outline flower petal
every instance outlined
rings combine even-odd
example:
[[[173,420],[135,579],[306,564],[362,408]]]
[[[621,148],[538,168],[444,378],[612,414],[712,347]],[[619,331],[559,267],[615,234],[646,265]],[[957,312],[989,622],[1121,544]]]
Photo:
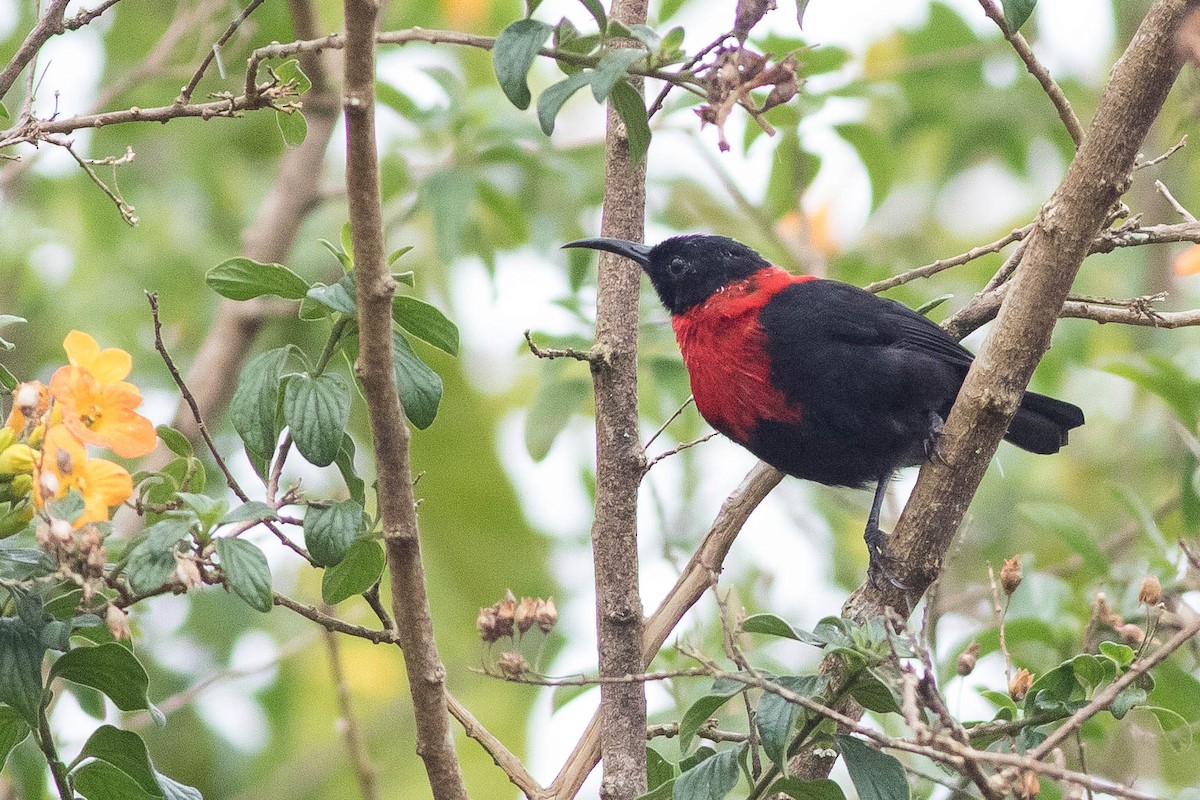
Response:
[[[123,380],[132,370],[132,359],[129,353],[117,348],[108,348],[101,350],[96,340],[88,334],[73,329],[63,342],[71,365],[87,369],[101,383],[109,383]]]
[[[90,459],[85,466],[83,476],[78,487],[84,497],[85,509],[83,516],[73,522],[76,526],[88,522],[108,520],[110,508],[121,504],[131,496],[133,491],[133,484],[131,476],[123,467],[105,459]]]

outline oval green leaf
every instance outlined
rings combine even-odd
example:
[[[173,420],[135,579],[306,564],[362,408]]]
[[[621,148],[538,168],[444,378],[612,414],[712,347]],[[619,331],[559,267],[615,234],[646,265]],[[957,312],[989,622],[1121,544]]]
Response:
[[[96,689],[110,698],[121,711],[148,710],[155,714],[148,697],[149,680],[145,669],[129,649],[115,642],[94,646],[82,646],[74,648],[56,661],[50,671],[51,678],[57,677]]]
[[[295,375],[288,382],[284,394],[283,413],[297,449],[309,462],[317,466],[328,466],[336,458],[343,434],[348,424],[351,407],[352,388],[348,379],[339,373],[325,373],[317,376],[306,374]]]
[[[848,772],[861,800],[910,800],[911,793],[903,767],[895,757],[875,750],[851,736],[838,734],[837,738]]]
[[[576,91],[589,84],[594,73],[589,70],[585,70],[568,77],[559,83],[554,84],[543,91],[538,100],[537,111],[539,123],[544,133],[548,136],[553,133],[556,117],[564,104]]]
[[[30,725],[36,725],[42,696],[41,663],[45,650],[36,634],[21,620],[14,618],[2,618],[0,622],[0,701],[11,707]]]
[[[273,295],[292,300],[302,300],[309,288],[308,283],[285,266],[274,263],[260,263],[246,257],[236,257],[227,260],[209,270],[205,278],[207,284],[220,295],[232,300],[243,301],[266,295]]]
[[[322,579],[322,597],[327,604],[334,605],[348,598],[366,591],[378,580],[383,571],[385,564],[384,551],[374,539],[359,539],[346,552],[340,563],[326,570]]]
[[[493,50],[493,64],[496,77],[503,91],[513,105],[520,109],[527,109],[532,97],[527,82],[527,75],[542,45],[550,35],[552,29],[548,24],[532,19],[523,19],[515,22],[504,29],[497,38]]]
[[[265,613],[271,609],[273,602],[270,569],[265,556],[257,546],[247,541],[235,538],[224,537],[216,539],[217,554],[226,578],[227,587],[254,609]]]
[[[676,781],[673,788],[673,800],[721,800],[736,786],[740,775],[738,759],[748,743],[744,742],[731,749],[721,751],[682,773]]]
[[[626,81],[621,79],[612,89],[609,100],[625,124],[628,138],[630,157],[635,164],[644,160],[651,140],[651,133],[648,123],[647,111],[641,94]]]
[[[429,427],[435,419],[443,390],[443,384],[439,375],[434,371],[415,353],[405,337],[398,332],[393,331],[393,353],[395,374],[397,386],[406,415],[415,427],[422,429]]]
[[[233,426],[242,439],[248,452],[265,459],[273,452],[278,439],[278,398],[281,375],[290,348],[282,347],[265,352],[252,359],[243,370],[236,389],[230,401],[230,416]]]
[[[340,563],[358,535],[364,528],[364,515],[362,506],[353,500],[345,500],[325,506],[310,505],[304,517],[303,526],[305,544],[311,556],[321,566],[330,567]]]
[[[393,317],[396,323],[413,335],[451,355],[457,355],[459,346],[459,332],[456,325],[434,306],[407,295],[396,295],[393,299]]]

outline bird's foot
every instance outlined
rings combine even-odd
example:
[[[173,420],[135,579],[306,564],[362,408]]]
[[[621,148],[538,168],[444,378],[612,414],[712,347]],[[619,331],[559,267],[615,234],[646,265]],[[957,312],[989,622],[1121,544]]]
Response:
[[[940,436],[944,428],[944,421],[940,415],[930,412],[930,426],[926,438],[923,443],[926,460],[933,460],[943,465],[949,466],[939,445]]]
[[[882,589],[881,580],[900,590],[907,590],[907,586],[897,578],[893,570],[896,565],[902,563],[902,559],[895,558],[887,552],[886,544],[887,534],[876,526],[866,528],[864,538],[868,551],[869,558],[868,577],[873,587],[877,590]]]

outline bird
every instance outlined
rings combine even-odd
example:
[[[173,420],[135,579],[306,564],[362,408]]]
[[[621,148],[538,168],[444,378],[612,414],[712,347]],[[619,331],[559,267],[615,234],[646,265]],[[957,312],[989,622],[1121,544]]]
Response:
[[[650,245],[609,237],[583,238],[562,246],[610,252],[636,263],[645,273],[668,313],[686,367],[696,408],[711,427],[785,474],[827,485],[866,488],[874,481],[875,490],[864,533],[869,557],[868,577],[878,588],[880,576],[899,588],[906,588],[895,576],[879,519],[888,484],[897,470],[937,457],[936,441],[975,356],[933,321],[902,304],[840,281],[788,273],[737,240],[717,235],[687,234]],[[1083,410],[1072,404],[1027,390],[1004,438],[1018,447],[1036,454],[1054,454],[1067,444],[1069,431],[1084,424]]]

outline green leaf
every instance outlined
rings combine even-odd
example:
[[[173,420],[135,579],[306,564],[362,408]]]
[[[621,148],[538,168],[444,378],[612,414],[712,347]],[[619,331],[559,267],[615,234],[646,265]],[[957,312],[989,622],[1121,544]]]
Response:
[[[1018,709],[1016,704],[1008,693],[989,689],[980,689],[979,692],[981,696],[990,701],[998,708],[1001,714],[1005,714],[1005,719],[1011,720],[1016,718]]]
[[[585,7],[595,20],[600,31],[606,30],[608,24],[606,12],[602,4],[597,0],[580,0],[581,4]]]
[[[379,578],[385,566],[385,558],[383,550],[375,540],[363,538],[357,541],[347,550],[342,560],[336,565],[325,570],[322,580],[322,598],[330,605],[334,605],[350,597],[368,590]]]
[[[222,537],[215,540],[217,554],[224,572],[228,588],[254,609],[264,613],[270,611],[273,601],[270,570],[266,557],[256,545],[238,538]]]
[[[88,738],[80,752],[79,759],[90,757],[99,759],[118,769],[133,780],[141,790],[152,796],[162,797],[163,793],[157,782],[145,743],[137,733],[116,728],[110,725],[102,725]]]
[[[693,703],[684,714],[679,726],[679,743],[681,752],[687,752],[697,732],[714,713],[731,698],[746,690],[745,684],[730,680],[719,680],[714,682],[710,692]]]
[[[592,383],[588,378],[576,376],[559,379],[545,375],[525,420],[525,444],[530,456],[537,462],[545,458],[554,442],[592,391]]]
[[[721,800],[736,786],[740,775],[738,759],[748,744],[744,742],[731,749],[718,752],[681,774],[673,785],[673,800]]]
[[[766,796],[774,796],[780,792],[796,800],[845,800],[845,795],[837,783],[829,779],[806,780],[791,776],[778,779],[767,791]]]
[[[1192,743],[1192,729],[1186,718],[1171,709],[1159,706],[1146,706],[1143,708],[1154,716],[1166,737],[1171,748],[1177,754],[1189,749]]]
[[[293,83],[295,94],[303,94],[311,90],[311,81],[303,71],[298,59],[288,59],[274,68],[275,76],[283,83]]]
[[[136,780],[122,770],[106,761],[98,760],[91,760],[74,770],[71,775],[75,790],[88,800],[160,800],[163,796],[161,791],[152,794],[141,788]]]
[[[310,286],[298,275],[286,267],[275,263],[260,263],[246,257],[236,257],[227,260],[209,270],[205,277],[206,283],[219,294],[229,299],[243,301],[266,295],[273,295],[292,300],[301,300],[306,294]]]
[[[156,772],[156,777],[164,796],[165,800],[203,800],[200,791],[190,786],[180,783],[161,773]]]
[[[5,763],[10,752],[27,737],[31,729],[28,723],[22,719],[16,709],[8,706],[0,705],[0,770],[3,770]]]
[[[553,133],[556,117],[562,107],[571,96],[580,89],[589,84],[594,71],[586,70],[570,76],[544,90],[538,99],[537,112],[539,123],[544,133],[549,136]]]
[[[0,701],[14,709],[26,723],[36,727],[42,698],[41,663],[45,649],[35,632],[19,619],[8,617],[0,619]]]
[[[14,391],[21,381],[4,365],[0,365],[0,384],[8,393]]]
[[[911,795],[903,767],[895,757],[872,749],[853,736],[838,734],[837,738],[848,772],[861,800],[909,800]]]
[[[406,254],[414,249],[414,246],[410,245],[398,248],[388,255],[387,262],[389,267]],[[415,285],[414,274],[411,270],[400,273],[392,273],[392,278],[411,287]]]
[[[604,101],[619,81],[625,76],[632,65],[646,57],[646,52],[639,48],[620,48],[607,50],[595,67],[591,82],[591,86],[594,99],[598,102]]]
[[[954,294],[944,294],[935,298],[929,300],[922,304],[914,310],[919,314],[923,316],[928,316],[934,310],[946,302],[954,298]]]
[[[250,361],[243,370],[236,389],[230,401],[230,416],[232,424],[242,439],[247,451],[262,458],[269,457],[277,444],[279,431],[278,422],[278,400],[281,376],[290,348],[282,347],[262,353]]]
[[[204,530],[207,530],[219,522],[228,510],[228,503],[222,498],[216,498],[203,494],[187,492],[179,492],[177,496],[187,507],[194,511]]]
[[[354,267],[354,263],[352,257],[340,247],[332,243],[325,239],[320,239],[317,241],[334,255],[342,266],[344,272],[349,273]]]
[[[439,375],[434,371],[415,353],[405,337],[397,331],[393,331],[393,353],[395,374],[398,390],[407,416],[414,426],[420,429],[428,428],[435,419],[443,390],[443,384]]]
[[[321,566],[330,567],[340,563],[353,542],[365,528],[363,507],[353,500],[345,500],[325,506],[309,505],[303,521],[304,538],[306,546],[315,561]]]
[[[791,731],[802,710],[798,705],[789,702],[771,692],[764,692],[760,699],[755,719],[763,749],[772,762],[781,767],[786,762]],[[775,683],[804,697],[814,697],[824,691],[828,684],[827,680],[817,675],[781,676],[774,679]]]
[[[1112,676],[1105,668],[1100,658],[1090,654],[1084,653],[1074,657],[1067,662],[1071,667],[1075,677],[1086,689],[1094,689],[1109,680]],[[1112,664],[1109,660],[1109,667],[1111,670]]]
[[[10,119],[10,114],[6,106],[0,101],[0,120],[4,120],[6,121]]]
[[[552,28],[545,23],[531,19],[522,19],[511,24],[498,35],[493,48],[493,66],[497,80],[508,99],[519,109],[527,109],[532,97],[527,82],[527,75],[542,45],[550,35]]]
[[[671,779],[658,785],[646,793],[640,796],[635,800],[672,800],[674,794],[673,789],[676,778]]]
[[[179,456],[186,457],[190,457],[194,455],[194,450],[189,440],[180,432],[170,426],[164,424],[156,427],[156,432],[159,438],[170,451]]]
[[[50,678],[59,677],[97,690],[106,694],[121,711],[148,710],[161,724],[163,717],[148,699],[149,679],[143,666],[128,648],[115,642],[100,645],[76,647],[56,660],[50,672]]]
[[[340,373],[325,373],[315,376],[305,374],[295,375],[287,382],[283,405],[283,413],[298,451],[311,463],[317,466],[326,466],[333,463],[341,443],[342,435],[348,426],[352,397],[352,388],[348,379]]]
[[[1074,670],[1070,662],[1065,662],[1036,679],[1031,686],[1023,703],[1027,712],[1038,710],[1065,710],[1064,705],[1072,700],[1082,696],[1082,688],[1076,678]]]
[[[287,111],[277,109],[275,115],[276,123],[286,147],[291,148],[299,147],[307,137],[308,129],[306,118],[299,109],[292,109]]]
[[[167,518],[153,524],[144,530],[129,552],[125,573],[133,590],[138,593],[150,592],[160,587],[171,579],[176,565],[174,554],[176,544],[191,532],[191,522],[177,518]]]
[[[232,509],[219,520],[219,525],[234,524],[256,520],[277,519],[279,514],[268,504],[260,501],[249,501]]]
[[[851,694],[857,702],[865,708],[878,713],[900,713],[900,707],[891,689],[881,679],[869,672],[863,672],[850,689]]]
[[[354,463],[355,446],[352,437],[347,433],[343,433],[342,440],[335,462],[346,484],[350,497],[360,505],[365,505],[365,483],[358,475],[355,470]]]
[[[459,346],[459,332],[457,326],[451,321],[436,307],[410,296],[397,294],[393,299],[393,318],[396,323],[413,335],[451,355],[457,355]]]
[[[672,780],[676,777],[676,770],[675,765],[666,759],[652,747],[647,747],[647,786],[653,789]]]
[[[354,252],[352,230],[351,224],[348,219],[342,226],[340,230],[340,240],[343,251],[353,261]]]
[[[306,298],[339,313],[351,315],[357,314],[353,273],[347,273],[336,283],[331,285],[317,284],[308,290]]]
[[[791,639],[818,647],[824,647],[827,641],[811,633],[794,627],[777,615],[766,613],[760,613],[746,618],[742,625],[742,630],[748,633],[755,633]]]
[[[1098,644],[1100,652],[1111,659],[1124,671],[1134,660],[1136,653],[1133,649],[1127,645],[1110,641],[1103,641]]]
[[[1016,33],[1025,23],[1035,8],[1037,0],[1002,0],[1004,17],[1011,33]]]
[[[0,314],[0,329],[16,323],[24,323],[28,321],[24,318],[19,316],[7,314]],[[15,345],[5,339],[0,338],[0,349],[7,351],[12,350]],[[14,386],[9,388],[15,388],[15,382]]]
[[[625,124],[628,137],[630,156],[635,164],[644,160],[651,140],[651,133],[648,123],[647,111],[641,94],[626,81],[621,81],[613,87],[610,97],[610,101]]]
[[[1132,708],[1145,704],[1148,698],[1148,690],[1142,686],[1135,684],[1124,688],[1114,700],[1110,708],[1111,715],[1118,720],[1122,719]]]

